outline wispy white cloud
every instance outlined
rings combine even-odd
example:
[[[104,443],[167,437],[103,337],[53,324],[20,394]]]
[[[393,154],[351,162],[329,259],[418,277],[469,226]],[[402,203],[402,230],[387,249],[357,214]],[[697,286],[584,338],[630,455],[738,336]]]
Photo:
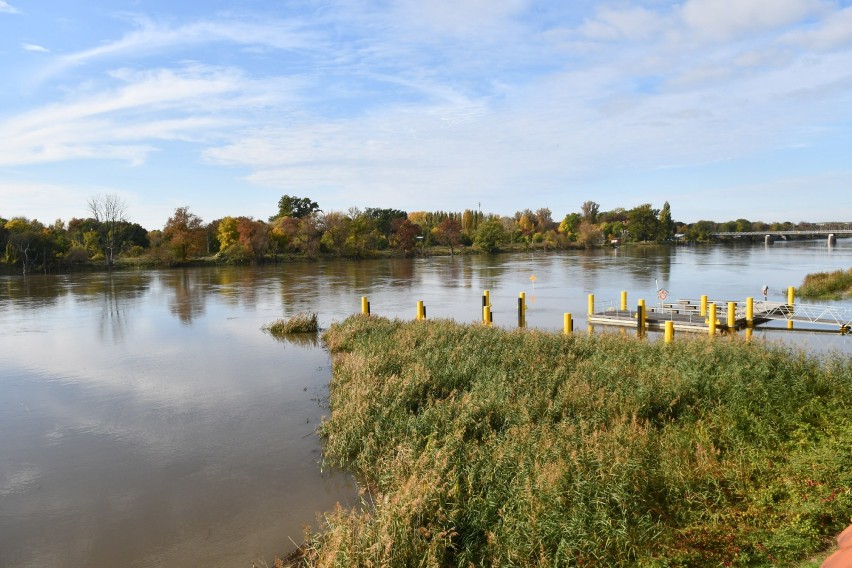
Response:
[[[40,45],[33,44],[27,43],[22,43],[21,48],[25,51],[45,53],[49,53],[48,49]]]
[[[0,13],[5,13],[18,14],[22,13],[20,11],[3,0],[0,0]]]
[[[828,10],[830,5],[822,0],[687,0],[681,7],[682,18],[689,28],[701,35],[714,39],[723,40],[751,33],[773,29],[799,22]]]
[[[201,142],[248,119],[245,112],[282,102],[284,95],[276,90],[285,86],[279,81],[264,82],[252,80],[239,71],[195,65],[176,70],[162,69],[146,71],[117,70],[110,74],[120,85],[98,91],[82,90],[65,102],[51,104],[0,123],[0,165],[12,165],[51,162],[80,158],[125,160],[137,165],[143,163],[147,155],[156,150],[156,141],[175,140]],[[246,118],[236,118],[239,113]]]

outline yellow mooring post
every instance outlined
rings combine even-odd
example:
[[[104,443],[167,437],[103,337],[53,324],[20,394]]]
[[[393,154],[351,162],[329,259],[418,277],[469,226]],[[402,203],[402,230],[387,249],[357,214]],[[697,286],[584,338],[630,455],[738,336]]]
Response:
[[[708,332],[710,336],[716,336],[716,307],[715,303],[711,303],[707,305],[708,328]]]
[[[368,315],[370,314],[369,303],[368,298],[365,296],[361,298],[361,313],[364,315]]]
[[[705,317],[706,317],[707,313],[707,305],[708,299],[707,295],[702,295],[700,298],[700,316]]]
[[[736,302],[728,302],[727,307],[727,324],[729,331],[733,331],[736,327]]]
[[[639,300],[637,307],[637,316],[636,314],[637,322],[637,330],[639,334],[643,334],[645,327],[645,315],[644,313],[646,308],[644,300]]]
[[[564,313],[564,320],[563,331],[565,335],[570,335],[573,331],[573,322],[571,313]]]
[[[665,322],[665,332],[664,337],[665,343],[672,343],[674,336],[674,323],[671,319]]]
[[[753,323],[754,317],[754,301],[753,297],[746,297],[746,321],[747,327],[752,327],[754,322]]]
[[[646,327],[647,319],[647,312],[646,301],[643,299],[639,299],[638,303],[641,307],[641,311],[639,317],[641,320],[641,324],[640,328],[644,331]]]
[[[620,310],[622,311],[626,311],[627,309],[627,291],[621,291],[621,299]]]
[[[492,319],[491,310],[489,306],[483,306],[482,310],[483,312],[483,324],[487,326],[492,326]]]
[[[419,320],[424,320],[426,319],[426,315],[425,306],[423,301],[418,301],[417,304],[417,315],[416,319]]]
[[[524,292],[520,292],[518,299],[518,328],[525,328],[525,314],[526,308],[525,297],[526,297]]]
[[[748,327],[746,328],[745,337],[746,341],[749,342],[751,341],[753,333],[753,327]]]
[[[595,301],[594,294],[589,294],[588,297],[588,315],[593,317],[594,313],[594,307]]]
[[[794,311],[793,305],[794,307],[794,294],[795,288],[791,286],[792,287],[788,287],[787,294],[787,302],[789,310],[791,317]],[[793,323],[792,319],[788,319],[787,324],[787,329],[792,331],[793,327]]]

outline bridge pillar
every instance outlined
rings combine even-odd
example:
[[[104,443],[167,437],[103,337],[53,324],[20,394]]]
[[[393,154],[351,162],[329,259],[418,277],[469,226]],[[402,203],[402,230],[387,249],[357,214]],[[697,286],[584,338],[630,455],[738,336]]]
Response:
[[[835,234],[829,234],[828,237],[828,246],[834,246],[838,243],[836,243],[836,238]]]
[[[768,234],[766,235],[765,236],[765,245],[772,245],[774,241],[772,235]]]

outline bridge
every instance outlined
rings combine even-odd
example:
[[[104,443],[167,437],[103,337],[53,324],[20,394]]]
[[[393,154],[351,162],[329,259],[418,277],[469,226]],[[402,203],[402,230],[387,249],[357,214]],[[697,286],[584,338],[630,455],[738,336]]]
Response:
[[[785,239],[789,236],[812,237],[824,236],[828,238],[830,243],[833,243],[833,238],[842,237],[852,237],[852,223],[827,223],[814,225],[810,227],[802,227],[790,230],[772,230],[768,229],[760,231],[722,231],[710,233],[712,237],[716,238],[731,237],[735,238],[742,237],[764,237],[768,241],[776,236]]]

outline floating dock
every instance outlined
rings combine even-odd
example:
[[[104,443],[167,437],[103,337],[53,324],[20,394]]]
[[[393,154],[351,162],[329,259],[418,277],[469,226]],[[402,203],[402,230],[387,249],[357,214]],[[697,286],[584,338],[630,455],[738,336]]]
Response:
[[[662,302],[646,308],[640,303],[636,309],[626,309],[623,301],[620,309],[612,305],[600,311],[594,310],[594,299],[590,297],[587,319],[590,324],[642,328],[652,331],[665,331],[666,322],[672,322],[674,330],[692,332],[708,333],[712,330],[725,333],[758,326],[774,321],[786,321],[786,329],[793,330],[795,323],[834,327],[838,331],[845,334],[852,330],[852,308],[820,306],[762,301],[755,302],[750,297],[746,301],[712,300],[703,297],[699,300],[683,299],[672,302]]]

